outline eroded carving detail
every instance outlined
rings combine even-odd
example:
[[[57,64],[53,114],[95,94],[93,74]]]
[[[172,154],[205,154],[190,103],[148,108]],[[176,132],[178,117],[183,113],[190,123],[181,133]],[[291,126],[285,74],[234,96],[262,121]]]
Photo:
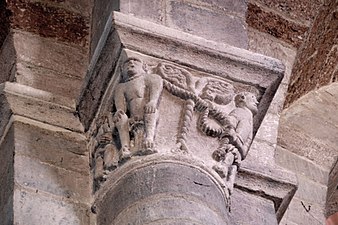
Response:
[[[213,168],[224,180],[230,193],[232,193],[236,174],[242,160],[244,160],[248,152],[249,147],[252,141],[253,133],[253,117],[257,112],[257,106],[258,102],[256,98],[252,93],[247,92],[243,92],[236,95],[235,100],[236,108],[231,111],[229,115],[220,120],[222,128],[216,135],[220,140],[220,145],[218,149],[213,152],[213,157],[218,163]]]
[[[115,141],[114,140],[114,135],[113,133],[115,129],[115,125],[113,121],[112,115],[110,112],[107,116],[103,117],[103,121],[101,125],[98,129],[95,139],[94,149],[95,149],[93,157],[95,165],[94,168],[94,176],[95,180],[100,181],[104,180],[108,172],[114,169],[118,166],[118,162],[120,161],[119,152]]]
[[[197,78],[186,70],[163,62],[151,68],[152,73],[146,71],[145,66],[139,58],[128,58],[121,67],[122,80],[117,86],[114,93],[114,110],[110,112],[101,120],[96,136],[96,143],[93,157],[95,178],[99,182],[104,181],[106,176],[109,172],[134,155],[145,155],[157,152],[154,142],[157,124],[159,118],[158,109],[163,87],[170,93],[185,101],[176,141],[180,152],[195,154],[188,149],[187,140],[193,117],[197,115],[197,128],[202,134],[218,139],[219,147],[214,150],[210,158],[214,163],[213,170],[223,179],[226,186],[226,193],[231,194],[237,172],[241,162],[246,156],[253,137],[253,117],[257,110],[257,100],[254,94],[247,92],[236,93],[234,86],[230,83],[223,80],[210,77]]]
[[[122,80],[117,86],[114,93],[114,101],[115,113],[110,112],[108,116],[104,117],[102,122],[97,126],[99,126],[96,137],[96,143],[94,153],[94,176],[98,183],[105,180],[106,175],[112,170],[116,168],[120,164],[134,155],[145,155],[152,154],[157,152],[154,143],[155,134],[159,116],[158,113],[158,108],[163,87],[162,79],[159,75],[153,74],[148,74],[145,70],[145,65],[140,58],[129,58],[121,65],[121,72]]]
[[[187,134],[188,134],[191,123],[193,113],[195,104],[194,100],[193,100],[196,95],[195,92],[195,84],[192,75],[187,71],[169,64],[164,63],[160,63],[157,68],[159,72],[159,74],[163,77],[164,81],[164,85],[169,92],[182,98],[186,100],[185,104],[184,104],[182,121],[181,121],[176,141],[178,145],[178,149],[185,153],[189,152],[188,151],[188,147],[186,143]]]
[[[233,190],[234,182],[237,171],[241,162],[245,157],[252,141],[253,131],[253,115],[257,113],[257,107],[258,101],[253,93],[243,92],[236,95],[233,85],[227,82],[221,80],[210,78],[204,78],[196,79],[187,71],[168,64],[161,63],[158,67],[159,73],[164,80],[164,87],[172,94],[186,101],[183,112],[183,121],[179,131],[177,141],[180,145],[179,148],[185,152],[188,151],[186,140],[194,111],[200,112],[200,116],[197,125],[200,131],[206,135],[219,139],[219,148],[214,151],[212,156],[216,163],[213,168],[225,182],[227,190],[230,194]],[[229,113],[224,112],[221,107],[231,104],[234,100],[235,108]]]
[[[122,64],[122,77],[124,82],[122,82],[116,87],[114,99],[116,110],[113,119],[116,124],[121,143],[121,148],[120,150],[122,159],[128,158],[133,154],[151,154],[156,152],[154,144],[155,131],[158,119],[158,107],[163,86],[161,77],[155,74],[147,74],[143,66],[144,66],[143,62],[138,58],[129,58]]]

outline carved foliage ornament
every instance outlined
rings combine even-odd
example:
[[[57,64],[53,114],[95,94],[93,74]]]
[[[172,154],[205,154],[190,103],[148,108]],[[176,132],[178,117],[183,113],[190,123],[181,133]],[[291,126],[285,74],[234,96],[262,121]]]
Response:
[[[234,181],[240,163],[246,156],[253,137],[253,117],[257,110],[258,102],[254,94],[247,92],[241,92],[236,94],[233,85],[223,80],[207,77],[197,78],[186,70],[163,62],[152,68],[152,73],[146,72],[144,63],[138,58],[128,58],[121,66],[122,79],[115,89],[114,96],[114,112],[110,112],[104,116],[99,125],[96,135],[95,149],[93,154],[95,178],[98,184],[105,180],[105,175],[133,156],[153,154],[157,152],[155,144],[155,135],[159,117],[158,112],[163,87],[171,94],[185,101],[183,111],[182,120],[179,127],[176,141],[178,151],[182,153],[195,154],[188,149],[187,140],[193,116],[198,113],[197,127],[202,134],[217,139],[220,145],[212,154],[214,164],[213,168],[224,181],[228,193],[232,193]],[[230,113],[226,113],[221,108],[232,104],[234,106]]]

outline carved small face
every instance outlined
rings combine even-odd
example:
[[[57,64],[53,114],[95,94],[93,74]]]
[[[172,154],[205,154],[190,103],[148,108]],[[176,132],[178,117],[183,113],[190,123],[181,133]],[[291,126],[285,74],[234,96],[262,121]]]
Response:
[[[258,111],[258,102],[255,95],[251,93],[248,92],[244,92],[239,94],[235,97],[235,102],[237,107],[246,107],[254,114],[256,114]]]
[[[143,64],[140,60],[132,58],[131,58],[124,62],[123,67],[123,72],[125,80],[129,79],[138,74],[142,74],[144,73]]]

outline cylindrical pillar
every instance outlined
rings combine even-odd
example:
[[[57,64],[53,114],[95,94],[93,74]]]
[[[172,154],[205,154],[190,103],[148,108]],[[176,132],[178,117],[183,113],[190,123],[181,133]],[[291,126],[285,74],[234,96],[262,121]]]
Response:
[[[228,217],[228,211],[225,198],[221,188],[206,171],[188,164],[170,161],[156,161],[133,168],[123,174],[106,192],[98,197],[98,204],[96,205],[98,225],[125,225],[129,224],[136,225],[154,224],[186,225],[191,224],[206,225],[225,225],[233,224]]]

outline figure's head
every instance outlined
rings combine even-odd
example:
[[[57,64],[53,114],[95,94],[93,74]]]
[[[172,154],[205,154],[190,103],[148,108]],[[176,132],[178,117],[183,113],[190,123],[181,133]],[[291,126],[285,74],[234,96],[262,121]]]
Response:
[[[229,104],[232,100],[234,95],[234,89],[232,84],[225,82],[213,80],[209,80],[207,84],[205,86],[202,91],[202,94],[199,96],[203,99],[206,99],[216,103],[217,104],[221,105],[225,105]]]
[[[253,114],[256,114],[258,111],[258,105],[257,107],[258,102],[255,95],[249,92],[244,92],[237,94],[235,97],[235,103],[236,107],[244,108],[245,107],[249,109]]]
[[[138,74],[144,74],[145,72],[144,68],[143,67],[143,63],[141,59],[134,57],[129,57],[122,65],[122,75],[124,80],[127,80]]]

